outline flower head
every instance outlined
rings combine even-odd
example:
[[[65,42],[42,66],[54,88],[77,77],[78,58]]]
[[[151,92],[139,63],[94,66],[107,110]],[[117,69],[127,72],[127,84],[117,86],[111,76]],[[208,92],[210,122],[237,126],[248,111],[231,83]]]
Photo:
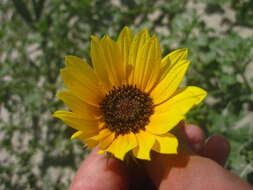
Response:
[[[190,63],[187,59],[187,49],[179,49],[174,51],[161,59],[161,51],[159,42],[156,36],[150,36],[149,32],[145,29],[133,35],[127,26],[121,32],[116,42],[106,35],[102,39],[92,36],[91,43],[91,54],[92,66],[88,65],[84,60],[74,56],[67,56],[65,60],[66,67],[61,70],[61,75],[67,90],[60,91],[57,95],[72,111],[56,111],[53,116],[62,120],[68,125],[77,130],[70,138],[79,138],[90,148],[98,146],[101,153],[106,152],[112,153],[115,157],[123,160],[126,154],[131,151],[136,158],[150,160],[150,150],[165,154],[177,154],[178,140],[170,131],[184,118],[186,113],[194,106],[202,101],[207,93],[200,88],[193,86],[188,86],[183,88],[179,88],[188,67]]]

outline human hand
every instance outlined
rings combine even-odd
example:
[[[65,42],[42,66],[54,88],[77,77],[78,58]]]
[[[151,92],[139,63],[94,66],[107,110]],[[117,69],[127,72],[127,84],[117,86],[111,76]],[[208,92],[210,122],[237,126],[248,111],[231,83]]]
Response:
[[[199,128],[192,125],[182,127],[182,131],[185,136],[192,151],[192,153],[180,153],[177,155],[163,155],[155,153],[152,153],[152,161],[141,161],[140,164],[133,167],[127,166],[121,161],[114,158],[109,158],[104,155],[97,154],[95,149],[81,165],[74,178],[70,187],[70,190],[131,190],[138,189],[153,190],[157,189],[161,190],[165,190],[169,189],[174,190],[230,190],[253,190],[253,188],[238,177],[227,170],[223,168],[230,150],[229,144],[224,137],[218,136],[212,136],[206,143],[203,131]]]

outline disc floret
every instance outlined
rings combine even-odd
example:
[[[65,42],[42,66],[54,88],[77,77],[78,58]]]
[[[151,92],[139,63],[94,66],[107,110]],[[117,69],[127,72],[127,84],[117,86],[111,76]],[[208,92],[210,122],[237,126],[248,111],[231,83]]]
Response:
[[[106,95],[104,99],[100,104],[100,108],[102,112],[103,119],[105,123],[105,127],[116,133],[117,135],[122,134],[126,134],[130,132],[136,133],[140,130],[145,128],[145,126],[149,123],[149,119],[151,115],[152,115],[154,111],[154,107],[153,102],[151,98],[148,93],[143,92],[135,86],[131,85],[124,85],[120,87],[115,87]]]

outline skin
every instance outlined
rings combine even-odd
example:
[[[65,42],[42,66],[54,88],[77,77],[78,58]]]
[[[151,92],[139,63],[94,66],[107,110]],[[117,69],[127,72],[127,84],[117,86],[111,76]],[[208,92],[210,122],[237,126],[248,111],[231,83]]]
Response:
[[[97,154],[95,149],[83,162],[77,172],[68,190],[139,190],[143,189],[148,190],[204,190],[253,190],[252,186],[251,186],[229,171],[223,168],[229,154],[230,148],[228,141],[224,137],[215,135],[205,141],[205,136],[201,128],[191,125],[181,127],[181,133],[189,146],[186,151],[182,151],[177,155],[163,155],[152,152],[152,161],[142,161],[137,164],[131,163],[127,165],[116,159]]]

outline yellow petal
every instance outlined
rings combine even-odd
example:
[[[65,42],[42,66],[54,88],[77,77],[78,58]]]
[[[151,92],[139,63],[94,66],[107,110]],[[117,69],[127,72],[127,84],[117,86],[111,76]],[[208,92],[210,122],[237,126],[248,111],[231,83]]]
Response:
[[[94,66],[95,71],[98,77],[100,78],[104,85],[107,90],[110,90],[112,86],[111,82],[110,84],[109,75],[107,70],[107,66],[103,49],[102,49],[100,40],[97,37],[93,36],[91,38],[91,50],[90,54],[91,54],[92,63]]]
[[[156,142],[152,148],[152,150],[153,150],[160,153],[165,154],[176,154],[177,152],[178,145],[178,141],[176,137],[174,135],[170,134],[164,134],[166,135],[156,136],[155,135]]]
[[[146,130],[154,134],[163,134],[169,131],[175,127],[184,117],[183,115],[179,115],[176,111],[175,114],[172,109],[170,112],[162,113],[163,114],[156,113],[157,111],[155,110],[155,114],[154,114],[150,117],[150,121],[148,125],[146,126]]]
[[[117,40],[117,43],[122,56],[123,66],[122,64],[123,70],[123,77],[126,81],[127,80],[129,69],[129,52],[132,39],[132,36],[131,31],[128,27],[124,27],[122,31],[121,31],[119,36]]]
[[[120,50],[118,44],[109,37],[107,36],[105,36],[101,41],[101,45],[103,50],[105,59],[105,63],[103,64],[107,65],[107,71],[109,75],[109,79],[111,83],[115,86],[119,86],[122,84],[123,80],[123,61]]]
[[[178,49],[170,53],[162,59],[161,64],[161,80],[165,77],[171,68],[180,61],[186,59],[187,59],[188,53],[188,49],[186,48],[181,48],[183,49]]]
[[[183,115],[189,111],[192,107],[198,104],[206,97],[207,93],[206,91],[198,87],[192,86],[187,86],[189,87],[182,88],[177,90],[175,94],[169,100],[162,104],[158,106],[156,106],[155,111],[157,113],[166,113],[173,112],[176,114]]]
[[[69,91],[64,90],[57,93],[56,96],[64,102],[72,111],[77,113],[81,115],[83,118],[92,120],[92,118],[93,120],[95,115],[96,117],[99,113],[99,108],[88,104],[79,98]]]
[[[101,91],[102,89],[100,85],[99,86],[99,81],[97,80],[94,72],[90,69],[85,70],[81,70],[77,67],[71,67],[69,66],[61,70],[61,75],[65,85],[73,94],[81,99],[87,103],[98,107],[98,103],[102,100],[105,95],[104,91]],[[91,67],[86,64],[82,64],[87,68]],[[92,76],[94,77],[89,77]]]
[[[85,141],[87,143],[85,144],[89,146],[87,147],[94,147],[102,141],[107,137],[111,135],[113,133],[110,130],[106,129],[102,129],[98,134],[92,137],[91,137]]]
[[[107,36],[103,37],[103,39],[101,40],[94,36],[92,36],[91,45],[91,54],[92,62],[93,64],[98,77],[100,78],[106,88],[107,92],[108,91],[114,86],[118,86],[122,83],[123,77],[123,63],[122,58],[118,44],[112,40]]]
[[[135,85],[135,80],[134,76],[136,76],[135,71],[135,66],[139,64],[137,61],[137,57],[140,52],[145,44],[150,40],[150,36],[148,31],[145,29],[143,30],[142,30],[135,35],[130,46],[129,59],[129,65],[133,66],[133,70],[130,75],[129,80],[129,84]]]
[[[81,131],[78,131],[74,133],[71,137],[71,139],[74,139],[79,137],[85,132]]]
[[[100,154],[102,154],[107,153],[103,150],[99,149],[97,153]]]
[[[113,133],[111,134],[102,140],[101,141],[99,144],[99,148],[101,148],[103,150],[107,149],[112,143],[115,138],[115,133]]]
[[[170,98],[179,86],[182,81],[188,67],[190,63],[188,60],[183,60],[181,61],[180,61],[175,65],[171,68],[167,75],[165,76],[163,80],[159,82],[157,86],[155,87],[151,93],[152,98],[153,96],[154,104],[159,104],[167,100]]]
[[[78,139],[82,141],[85,145],[85,147],[87,147],[91,149],[97,146],[98,142],[96,141],[92,141],[92,143],[87,143],[88,139],[95,135],[97,135],[98,132],[97,130],[97,133],[96,133],[92,135],[86,135],[88,134],[84,132],[78,136],[77,137]]]
[[[117,136],[113,142],[108,148],[108,149],[105,151],[110,152],[117,158],[123,160],[126,153],[128,152],[137,146],[137,141],[135,136],[132,132],[124,135],[121,135]]]
[[[81,58],[74,56],[65,56],[65,64],[67,68],[72,68],[79,71],[80,72],[82,72],[82,74],[86,75],[88,79],[93,82],[94,81],[98,82],[96,81],[98,80],[91,66],[87,63],[86,62],[86,61],[81,59]]]
[[[66,67],[71,69],[72,70],[73,70],[81,75],[85,76],[86,80],[86,82],[92,85],[96,84],[95,85],[97,86],[100,85],[100,82],[95,74],[94,70],[92,68],[89,64],[87,64],[85,60],[80,59],[79,57],[73,56],[65,56],[65,63]]]
[[[79,115],[72,112],[61,110],[60,111],[56,111],[53,115],[53,116],[62,120],[68,125],[73,128],[77,130],[84,131],[91,134],[95,134],[98,130],[98,121],[96,120],[88,120],[83,118]]]
[[[154,36],[151,38],[145,43],[143,45],[138,52],[136,56],[136,64],[133,70],[134,83],[140,90],[148,92],[154,85],[157,80],[158,74],[159,76],[160,65],[161,53],[159,44],[157,38]]]
[[[169,131],[173,128],[183,119],[184,119],[184,116],[193,106],[198,104],[203,100],[207,93],[203,90],[200,88],[192,86],[190,86],[185,88],[177,90],[173,97],[168,100],[164,103],[157,106],[156,105],[154,113],[150,118],[150,122],[146,127],[146,129],[152,133],[157,134],[163,134]]]
[[[150,153],[151,149],[153,146],[155,142],[155,136],[149,133],[144,131],[140,131],[140,132],[135,134],[137,139],[137,143],[138,145],[133,151],[134,154],[136,158],[148,160],[150,160]]]
[[[160,44],[158,38],[154,36],[154,49],[153,56],[156,57],[152,65],[151,63],[150,65],[154,66],[150,68],[149,72],[151,72],[149,79],[147,83],[147,85],[145,89],[145,91],[149,92],[153,89],[154,85],[156,85],[158,81],[158,77],[160,74],[160,65],[159,67],[161,60],[161,51]]]
[[[113,133],[108,129],[102,129],[99,133],[99,134],[93,137],[90,138],[93,140],[99,141],[103,139]]]

